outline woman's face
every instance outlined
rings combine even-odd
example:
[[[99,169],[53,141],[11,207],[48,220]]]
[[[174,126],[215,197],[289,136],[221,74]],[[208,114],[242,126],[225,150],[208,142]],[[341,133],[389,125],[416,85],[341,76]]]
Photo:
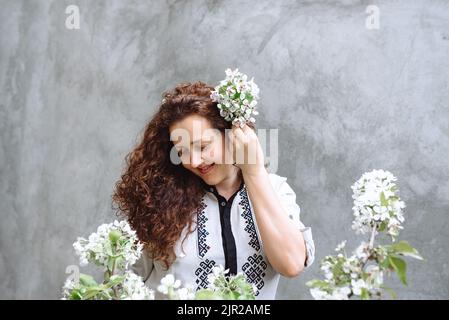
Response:
[[[180,158],[184,167],[200,177],[209,185],[216,185],[228,177],[233,172],[235,172],[235,168],[229,158],[229,151],[226,147],[224,134],[217,129],[214,129],[206,118],[198,115],[191,115],[175,123],[169,128],[171,139],[174,145],[175,151]]]

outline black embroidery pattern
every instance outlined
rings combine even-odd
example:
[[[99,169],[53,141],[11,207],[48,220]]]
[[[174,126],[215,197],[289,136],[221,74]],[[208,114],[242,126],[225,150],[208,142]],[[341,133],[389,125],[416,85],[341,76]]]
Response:
[[[240,196],[241,200],[238,204],[242,206],[243,210],[243,211],[241,215],[245,220],[246,224],[246,226],[244,230],[248,232],[250,239],[249,243],[248,244],[254,249],[259,252],[261,248],[257,233],[249,203],[248,196],[246,191],[246,187],[240,191]]]
[[[204,209],[207,207],[203,199],[201,203],[200,207],[197,212],[197,236],[198,254],[200,258],[203,258],[207,252],[210,248],[206,241],[209,234],[205,227],[205,224],[208,219],[205,215]]]
[[[246,275],[247,281],[255,285],[258,290],[254,293],[257,297],[259,294],[259,290],[263,289],[264,283],[264,278],[266,274],[265,271],[268,265],[263,258],[261,254],[254,253],[253,255],[248,257],[247,261],[242,267],[242,269]]]
[[[198,286],[196,290],[204,289],[208,287],[208,282],[207,277],[212,271],[212,269],[215,265],[216,264],[214,260],[205,259],[205,260],[200,262],[199,267],[196,269],[195,274],[197,276],[196,283]]]

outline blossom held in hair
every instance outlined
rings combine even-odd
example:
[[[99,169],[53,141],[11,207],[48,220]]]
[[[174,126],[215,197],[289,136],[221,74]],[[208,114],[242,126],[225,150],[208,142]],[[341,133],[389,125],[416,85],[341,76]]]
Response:
[[[218,102],[217,106],[220,110],[220,115],[225,118],[226,121],[231,121],[233,125],[237,125],[243,127],[248,122],[255,123],[255,118],[251,115],[257,115],[258,113],[256,106],[259,99],[259,87],[253,82],[254,78],[248,81],[246,75],[238,71],[238,69],[232,70],[228,68],[226,71],[226,78],[219,83],[212,92],[210,96],[212,100]]]

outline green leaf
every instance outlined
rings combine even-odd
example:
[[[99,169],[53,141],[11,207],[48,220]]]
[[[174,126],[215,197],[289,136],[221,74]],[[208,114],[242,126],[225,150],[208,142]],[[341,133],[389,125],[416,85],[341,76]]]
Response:
[[[364,300],[368,300],[370,299],[370,295],[367,289],[363,288],[361,290],[361,299]]]
[[[124,257],[120,255],[116,259],[116,268],[115,272],[116,271],[119,269],[123,269],[125,266],[125,261]]]
[[[320,288],[320,289],[324,288],[328,288],[329,284],[326,281],[317,279],[312,279],[306,283],[306,286],[311,287]]]
[[[94,299],[92,298],[98,297],[96,296],[102,292],[102,288],[98,287],[89,287],[86,293],[83,298],[85,300]]]
[[[115,258],[108,258],[108,262],[107,267],[110,272],[112,272],[112,270],[114,266]]]
[[[407,285],[406,276],[406,263],[403,259],[396,257],[393,256],[389,256],[389,260],[391,265],[394,269],[398,275],[399,278],[404,285]]]
[[[380,199],[381,205],[386,207],[388,206],[388,202],[386,198],[385,197],[383,190],[380,195]]]
[[[255,296],[253,295],[243,295],[239,296],[238,300],[255,300]]]
[[[125,276],[123,275],[115,275],[110,277],[109,282],[105,283],[105,287],[108,288],[110,288],[123,282],[125,278]]]
[[[392,297],[392,299],[397,299],[397,295],[395,291],[390,288],[383,285],[380,286],[380,287],[389,293],[390,293],[390,294]]]
[[[107,269],[104,273],[104,282],[108,282],[110,278],[110,273]]]
[[[82,295],[80,293],[78,289],[73,289],[70,293],[69,297],[67,298],[70,300],[80,300],[82,299]]]
[[[196,300],[219,300],[220,298],[215,292],[209,289],[204,289],[197,291],[195,295]]]
[[[104,300],[113,300],[113,297],[111,295],[109,291],[111,290],[105,290],[101,292],[100,291],[101,296],[103,299]]]
[[[105,251],[106,254],[110,256],[114,255],[113,254],[113,252],[112,247],[110,242],[106,242],[104,247]]]
[[[404,241],[401,241],[388,246],[388,248],[395,253],[421,260],[423,260],[422,256],[419,253],[416,249],[411,246],[408,242]]]
[[[88,287],[98,286],[96,285],[98,285],[93,277],[89,275],[81,273],[79,277],[79,281],[81,285]]]
[[[387,226],[387,223],[386,222],[382,222],[378,228],[378,231],[381,232],[385,231]]]
[[[381,261],[380,262],[379,264],[382,269],[386,269],[389,268],[390,264],[389,259],[387,258]]]
[[[230,291],[224,294],[222,294],[222,298],[225,300],[239,300],[240,294],[238,292]]]

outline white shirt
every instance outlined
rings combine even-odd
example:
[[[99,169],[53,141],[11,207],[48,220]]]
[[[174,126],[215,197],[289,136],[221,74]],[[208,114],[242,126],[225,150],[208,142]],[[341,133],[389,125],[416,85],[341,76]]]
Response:
[[[215,187],[204,184],[207,192],[203,197],[199,208],[194,219],[195,231],[188,235],[181,250],[181,243],[187,230],[187,226],[175,246],[176,259],[167,271],[162,262],[151,259],[145,251],[140,259],[132,268],[136,273],[143,277],[145,284],[156,292],[156,299],[166,298],[156,291],[161,279],[170,272],[185,285],[190,284],[197,290],[208,287],[207,276],[211,271],[213,266],[222,265],[232,273],[243,272],[249,282],[253,283],[257,288],[256,299],[274,299],[275,297],[280,275],[270,264],[264,252],[263,245],[257,225],[252,204],[249,198],[244,182],[228,201],[218,193]],[[296,195],[287,182],[287,178],[270,173],[269,177],[272,185],[279,197],[282,205],[292,222],[302,233],[305,241],[307,254],[305,269],[313,263],[315,255],[315,248],[311,228],[304,226],[300,219],[300,208],[296,202]]]

